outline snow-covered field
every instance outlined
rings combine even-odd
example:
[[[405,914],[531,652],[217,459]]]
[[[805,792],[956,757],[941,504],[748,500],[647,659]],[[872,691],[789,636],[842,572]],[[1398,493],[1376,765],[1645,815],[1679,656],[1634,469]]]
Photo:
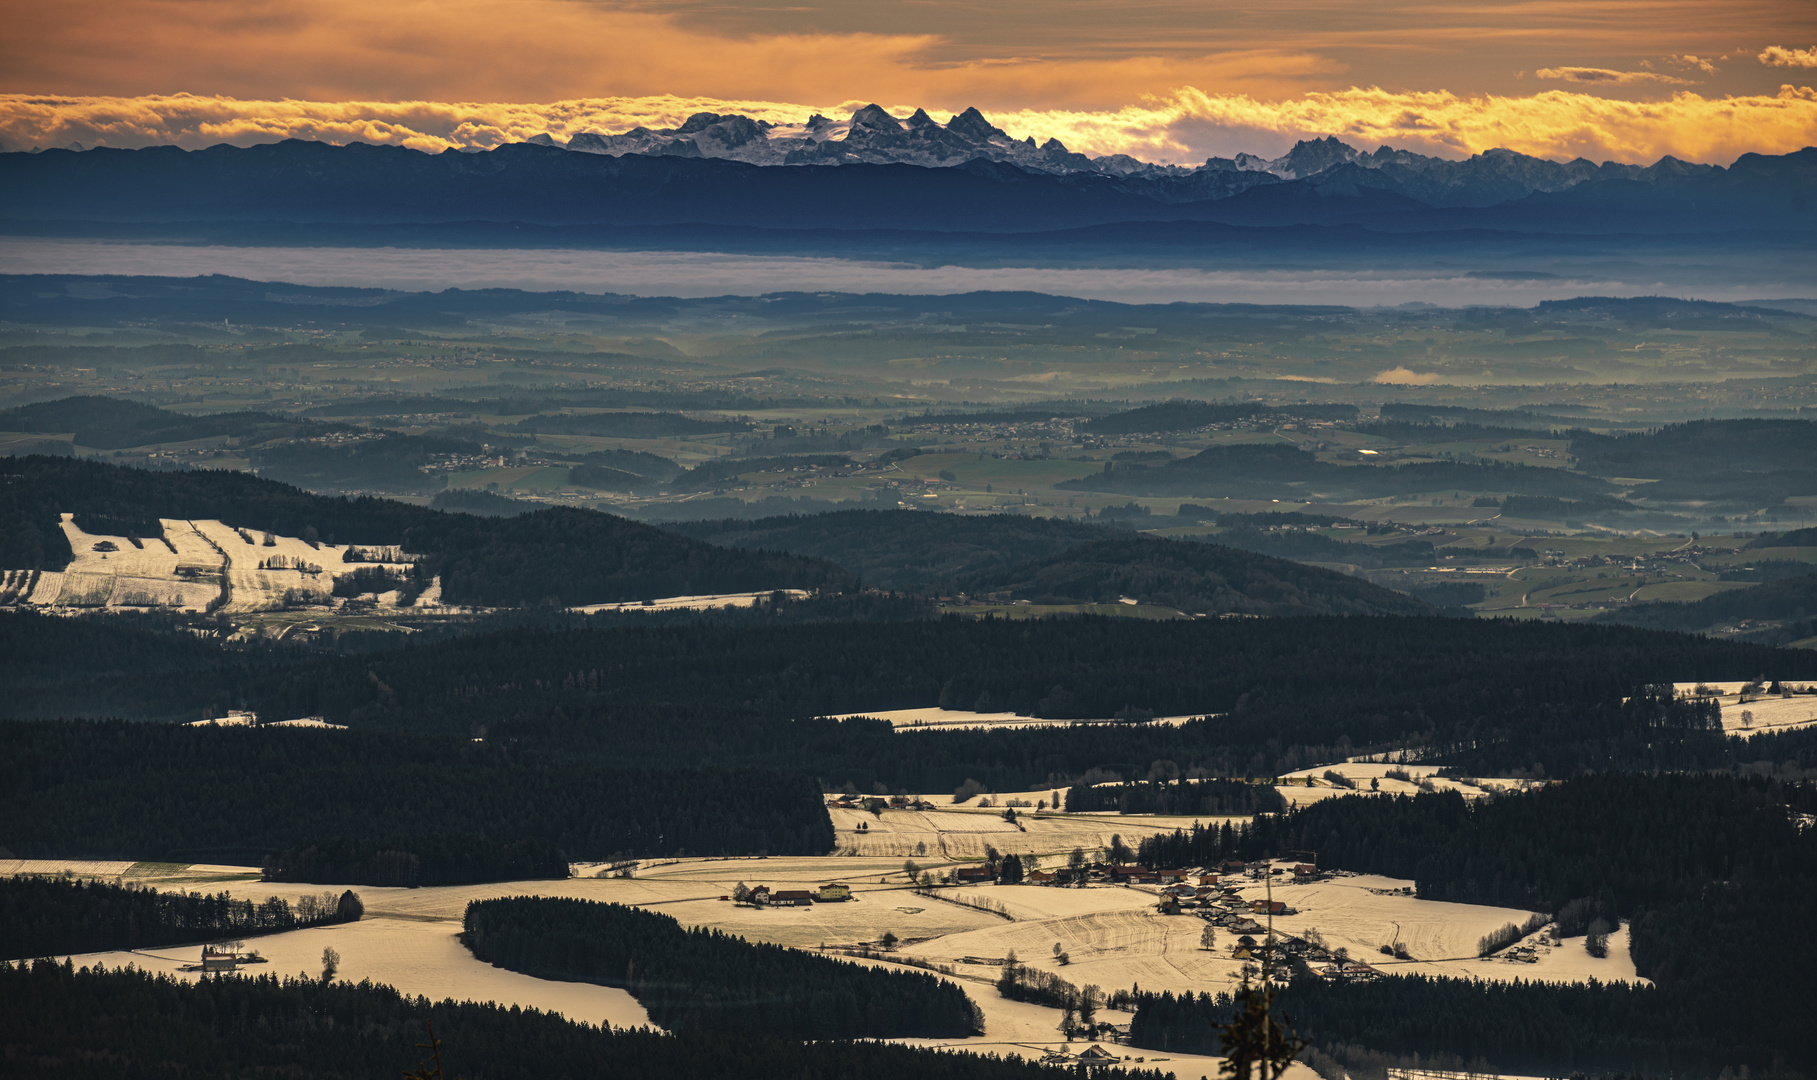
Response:
[[[1285,774],[1278,789],[1290,805],[1297,806],[1347,794],[1415,794],[1422,790],[1421,783],[1428,783],[1434,791],[1457,791],[1468,799],[1523,790],[1538,782],[1508,778],[1448,778],[1439,776],[1436,766],[1359,761],[1348,761],[1334,764],[1319,765]],[[1334,772],[1356,783],[1354,790],[1324,778],[1327,771]],[[1411,780],[1394,779],[1387,775],[1391,771],[1407,773]]]
[[[1701,685],[1718,691],[1716,698],[1721,710],[1722,729],[1725,734],[1746,736],[1763,731],[1788,730],[1817,725],[1817,694],[1806,693],[1814,684],[1803,682],[1784,682],[1781,687],[1795,692],[1790,698],[1773,695],[1760,696],[1746,702],[1740,700],[1740,691],[1748,684],[1741,682],[1714,682],[1710,683],[1677,683],[1673,685],[1680,694],[1688,694]]]
[[[74,557],[63,573],[45,573],[23,603],[66,611],[93,609],[169,609],[200,612],[220,598],[225,583],[230,597],[221,611],[235,616],[284,608],[286,595],[299,595],[305,605],[337,606],[332,593],[334,575],[350,573],[357,565],[343,562],[349,545],[311,544],[301,539],[240,530],[215,520],[162,519],[165,539],[139,540],[83,532],[66,513],[61,524]],[[435,604],[439,598],[439,581],[418,600],[423,604]],[[397,608],[396,592],[379,595],[379,608]],[[408,564],[381,564],[397,571]]]
[[[967,961],[1016,958],[1081,986],[1203,992],[1230,989],[1240,977],[1240,963],[1229,955],[1234,935],[1220,927],[1211,950],[1200,945],[1206,923],[1197,917],[1161,915],[1153,888],[1098,885],[1082,888],[972,885],[923,896],[909,889],[900,858],[857,855],[679,860],[641,865],[631,878],[615,877],[608,866],[577,864],[571,879],[412,889],[358,887],[368,913],[360,923],[249,939],[247,944],[273,962],[249,969],[256,973],[318,973],[322,948],[333,947],[342,956],[341,977],[390,983],[405,993],[533,1006],[592,1023],[639,1025],[648,1018],[628,993],[598,986],[538,980],[476,962],[455,937],[469,900],[515,895],[565,896],[630,904],[672,915],[686,925],[715,927],[755,940],[814,950],[876,942],[887,930],[903,941],[897,955],[953,967],[954,978],[978,1004],[986,1019],[987,1034],[972,1039],[907,1041],[1037,1058],[1048,1050],[1080,1051],[1058,1036],[1058,1010],[1003,1000],[993,987],[1001,966]],[[1607,959],[1589,958],[1581,938],[1538,948],[1535,964],[1475,957],[1478,939],[1506,923],[1526,920],[1525,911],[1424,901],[1403,893],[1410,881],[1350,875],[1300,885],[1276,877],[1273,895],[1298,911],[1275,919],[1276,931],[1300,935],[1316,928],[1329,947],[1346,946],[1352,957],[1390,972],[1419,972],[1490,980],[1635,981],[1625,926],[1612,935]],[[229,888],[236,896],[293,898],[320,893],[322,886],[263,883],[251,867],[14,860],[0,872],[71,873],[170,888]],[[722,899],[739,884],[804,889],[835,881],[851,887],[853,900],[801,908],[750,908]],[[198,959],[198,947],[97,954],[75,958],[77,963],[127,964],[169,973]],[[1106,1049],[1172,1071],[1183,1079],[1217,1075],[1217,1058],[1156,1054],[1111,1044]],[[1378,950],[1398,941],[1414,959],[1396,963]],[[1262,883],[1236,878],[1247,900],[1264,896]],[[1002,911],[986,912],[956,901],[988,902]],[[1069,955],[1064,966],[1053,956],[1056,943]]]
[[[198,611],[219,594],[218,574],[222,559],[192,536],[186,522],[167,523],[166,532],[172,542],[128,539],[87,533],[76,526],[69,515],[63,515],[62,527],[74,556],[62,575],[62,587],[53,595],[46,588],[35,589],[30,601],[66,608],[175,608]]]
[[[781,592],[796,601],[810,597],[809,591],[797,589],[783,589],[757,592],[678,596],[652,600],[648,602],[634,601],[585,605],[568,609],[580,613],[620,612],[625,611],[700,610],[750,607]]]
[[[1019,809],[1016,824],[1003,819],[1001,806],[985,809],[937,807],[934,811],[884,810],[880,816],[861,810],[829,808],[841,853],[926,860],[984,858],[986,844],[1005,854],[1064,854],[1079,846],[1089,852],[1108,846],[1116,834],[1133,848],[1144,835],[1190,828],[1193,822],[1216,823],[1226,819],[1205,817],[1120,816],[1113,814],[1043,814]],[[1052,797],[1045,793],[1023,793],[1028,797]],[[950,800],[950,796],[927,796],[928,800]],[[993,796],[999,803],[1008,796]]]
[[[947,730],[971,729],[1052,727],[1079,724],[1098,724],[1121,723],[1108,718],[1083,720],[1062,720],[1037,718],[1002,712],[986,713],[928,707],[838,714],[834,719],[870,718],[887,721],[895,728],[925,728]],[[1189,720],[1201,718],[1205,713],[1155,718],[1147,723],[1177,727]]]
[[[477,960],[459,941],[460,921],[423,921],[371,915],[357,923],[309,929],[247,939],[246,946],[271,961],[244,969],[251,974],[319,976],[323,949],[331,947],[342,957],[339,977],[356,982],[365,979],[388,984],[408,995],[424,995],[431,999],[488,1000],[558,1012],[573,1020],[617,1026],[639,1026],[649,1023],[645,1010],[625,990],[588,984],[544,980],[505,970]],[[130,965],[187,979],[200,978],[198,973],[179,973],[180,967],[198,963],[200,947],[166,948],[94,954],[74,958],[78,966],[98,963],[110,967]]]

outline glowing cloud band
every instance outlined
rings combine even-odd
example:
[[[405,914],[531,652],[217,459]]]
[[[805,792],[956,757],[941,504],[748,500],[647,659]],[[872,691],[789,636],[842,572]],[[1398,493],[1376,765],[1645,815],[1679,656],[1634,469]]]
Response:
[[[1789,84],[1776,95],[1706,97],[1686,91],[1662,101],[1624,101],[1559,89],[1523,96],[1461,96],[1443,91],[1409,93],[1362,87],[1275,100],[1181,88],[1169,96],[1113,110],[1023,110],[990,112],[990,119],[1017,137],[1058,138],[1072,149],[1094,155],[1115,153],[1188,164],[1241,150],[1274,155],[1298,138],[1334,135],[1366,150],[1382,144],[1455,158],[1499,147],[1559,160],[1576,157],[1646,163],[1663,156],[1725,164],[1745,152],[1786,153],[1817,143],[1817,93]],[[637,125],[667,128],[696,112],[736,113],[780,123],[799,123],[814,111],[841,117],[861,102],[810,104],[665,96],[587,98],[546,103],[261,101],[209,96],[77,97],[0,94],[0,146],[9,151],[80,144],[131,147],[168,144],[197,148],[222,143],[249,145],[288,138],[394,144],[429,151],[457,148],[489,148],[547,132],[562,140],[584,131],[619,132]],[[902,116],[919,103],[882,103]],[[968,104],[957,101],[934,113],[938,120]]]

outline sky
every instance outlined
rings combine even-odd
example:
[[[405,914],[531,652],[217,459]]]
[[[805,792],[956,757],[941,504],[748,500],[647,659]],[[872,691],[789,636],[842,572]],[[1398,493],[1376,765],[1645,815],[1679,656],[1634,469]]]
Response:
[[[288,137],[484,148],[536,135],[675,124],[694,111],[737,112],[785,123],[877,102],[902,116],[920,105],[940,119],[974,105],[1015,136],[1058,137],[1073,149],[1187,163],[1243,150],[1273,156],[1303,137],[1333,134],[1367,150],[1385,144],[1456,158],[1500,146],[1551,158],[1650,162],[1665,154],[1724,165],[1744,152],[1785,153],[1817,142],[1817,1],[1811,0],[1256,0],[794,0],[788,4],[578,0],[0,0],[0,147],[248,144]]]

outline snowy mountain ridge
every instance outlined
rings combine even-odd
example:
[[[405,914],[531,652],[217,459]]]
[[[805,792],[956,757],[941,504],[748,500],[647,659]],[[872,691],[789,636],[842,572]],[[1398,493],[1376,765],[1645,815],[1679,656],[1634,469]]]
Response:
[[[1223,198],[1254,187],[1301,180],[1383,189],[1436,206],[1485,206],[1537,192],[1559,192],[1588,181],[1619,179],[1639,182],[1722,170],[1667,157],[1650,166],[1578,160],[1562,163],[1496,148],[1460,161],[1385,147],[1363,153],[1333,136],[1301,141],[1281,157],[1266,159],[1247,153],[1231,158],[1210,158],[1197,167],[1149,163],[1124,154],[1091,157],[1070,150],[1058,140],[1014,139],[973,107],[939,124],[921,108],[904,120],[871,103],[840,122],[817,114],[800,124],[776,124],[739,115],[697,113],[676,129],[634,128],[619,135],[582,132],[566,143],[567,150],[612,156],[635,155],[726,159],[767,166],[870,164],[906,164],[932,168],[955,167],[983,160],[1047,175],[1091,174],[1121,181],[1132,191],[1170,203]],[[562,146],[546,133],[528,140],[543,145]]]

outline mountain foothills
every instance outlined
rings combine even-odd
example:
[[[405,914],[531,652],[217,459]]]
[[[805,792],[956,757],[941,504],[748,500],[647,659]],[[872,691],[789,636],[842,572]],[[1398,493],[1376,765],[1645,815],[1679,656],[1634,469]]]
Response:
[[[286,142],[243,148],[51,151],[0,154],[0,194],[16,221],[171,222],[175,221],[410,222],[508,221],[542,225],[687,223],[799,228],[875,220],[875,207],[889,206],[891,229],[1006,232],[1146,221],[1195,221],[1253,225],[1365,222],[1403,228],[1557,228],[1585,232],[1649,232],[1771,227],[1811,228],[1813,209],[1800,197],[1817,169],[1817,148],[1779,157],[1747,154],[1727,168],[1665,159],[1646,167],[1579,160],[1561,164],[1500,149],[1455,162],[1386,148],[1366,154],[1332,138],[1300,143],[1280,159],[1214,158],[1194,168],[1148,164],[1120,155],[1090,160],[1057,142],[1014,141],[972,108],[941,125],[919,109],[905,123],[872,104],[837,124],[817,115],[802,125],[773,125],[738,116],[699,113],[676,130],[577,135],[563,148],[546,136],[480,153],[429,154],[400,147]],[[1691,213],[1696,221],[1661,218]]]

